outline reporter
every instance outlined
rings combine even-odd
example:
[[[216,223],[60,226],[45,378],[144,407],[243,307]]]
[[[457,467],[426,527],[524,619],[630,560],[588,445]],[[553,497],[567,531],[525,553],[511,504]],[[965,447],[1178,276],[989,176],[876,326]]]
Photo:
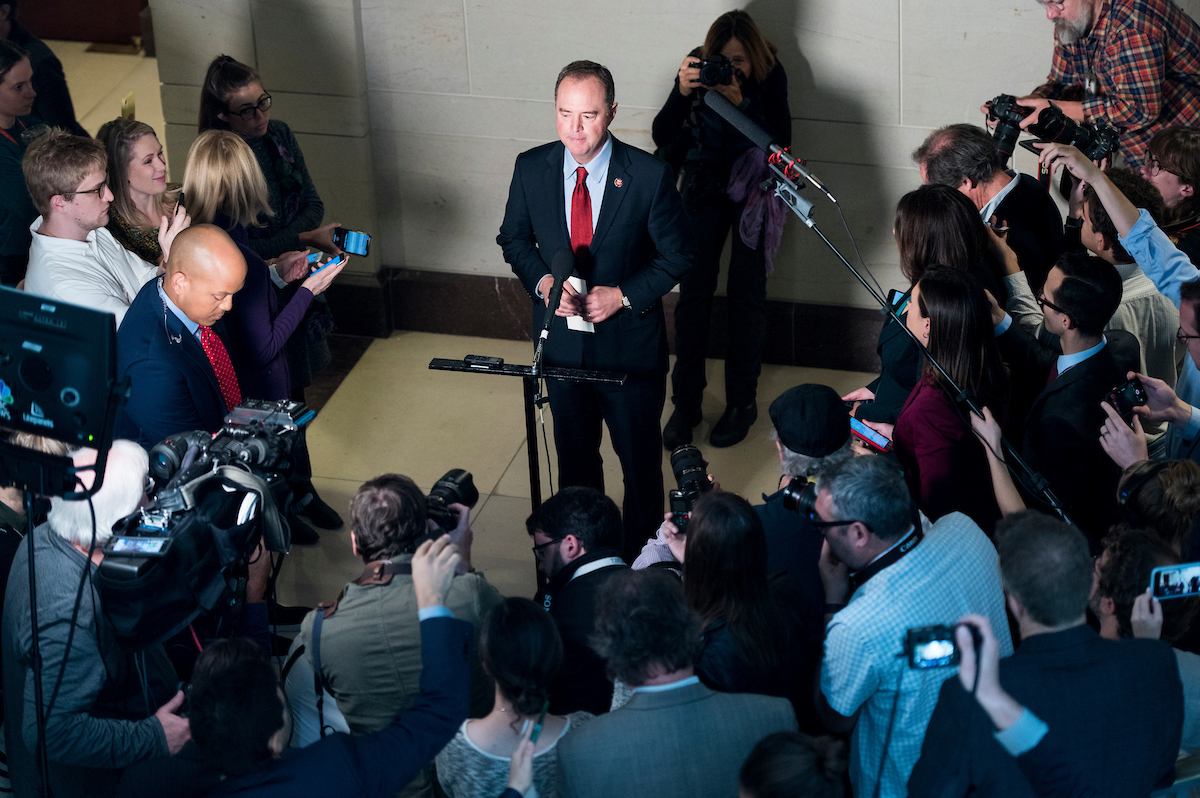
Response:
[[[161,145],[152,126],[130,119],[118,118],[102,125],[96,137],[104,146],[107,154],[107,184],[113,195],[109,208],[108,230],[121,245],[149,263],[162,263],[163,253],[158,237],[162,218],[170,219],[174,215],[179,199],[179,190],[169,190],[166,181],[166,166]]]
[[[1166,208],[1163,229],[1172,239],[1177,247],[1194,263],[1200,259],[1200,195],[1195,194],[1200,179],[1200,127],[1171,126],[1158,131],[1149,142],[1147,160],[1141,167],[1141,174],[1160,191]]]
[[[989,536],[1001,514],[991,483],[984,447],[972,432],[968,408],[949,393],[949,386],[930,360],[925,360],[921,378],[901,409],[895,428],[894,445],[913,499],[932,521],[957,510],[969,515]],[[942,365],[959,388],[980,405],[1004,415],[1009,395],[1009,381],[996,344],[989,303],[978,281],[968,273],[936,266],[925,273],[912,289],[906,325],[925,346],[929,357]]]
[[[40,124],[40,119],[30,116],[36,95],[31,84],[33,72],[28,54],[24,49],[10,42],[0,40],[0,127],[4,140],[0,142],[0,283],[11,287],[25,277],[31,239],[30,226],[39,214],[30,197],[22,170],[22,158],[29,143],[23,133]]]
[[[727,288],[729,350],[725,362],[725,411],[713,429],[709,441],[718,448],[740,443],[757,417],[756,393],[766,329],[766,284],[787,212],[781,201],[764,192],[758,185],[767,175],[766,154],[701,100],[709,90],[720,93],[763,129],[779,146],[790,146],[792,136],[786,74],[773,46],[746,11],[736,10],[721,15],[709,28],[704,44],[684,57],[670,94],[653,122],[652,133],[656,146],[682,175],[681,192],[688,220],[699,253],[694,267],[683,276],[675,316],[677,361],[672,376],[674,410],[664,430],[664,445],[669,451],[692,440],[692,429],[701,422],[701,399],[706,385],[705,355],[721,256],[727,235],[733,229]],[[699,59],[711,60],[728,60],[734,72],[730,83],[707,87],[700,84]]]

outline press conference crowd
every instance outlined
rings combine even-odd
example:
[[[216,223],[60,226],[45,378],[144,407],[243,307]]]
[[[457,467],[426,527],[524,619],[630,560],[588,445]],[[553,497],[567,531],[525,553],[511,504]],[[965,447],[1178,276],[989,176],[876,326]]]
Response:
[[[255,69],[223,55],[209,65],[181,185],[169,185],[156,131],[132,119],[113,119],[91,137],[75,121],[60,63],[18,22],[15,2],[0,7],[0,283],[115,316],[118,376],[130,378],[101,485],[88,503],[0,488],[4,761],[13,794],[71,796],[742,796],[1148,796],[1175,783],[1178,763],[1200,747],[1200,585],[1182,565],[1200,560],[1200,119],[1200,28],[1169,0],[1037,0],[1055,27],[1048,82],[1018,99],[1025,129],[1058,112],[1079,126],[1111,125],[1118,147],[1103,154],[1049,137],[1034,144],[1041,177],[1014,172],[989,127],[954,123],[933,131],[912,155],[922,182],[898,201],[892,227],[905,285],[892,288],[881,316],[878,378],[849,394],[806,383],[765,398],[771,441],[752,438],[767,325],[766,278],[787,263],[776,257],[789,212],[769,181],[799,178],[745,135],[751,127],[782,148],[792,143],[786,74],[769,39],[745,11],[723,13],[681,65],[653,127],[653,156],[612,136],[617,91],[611,70],[591,60],[568,63],[553,86],[558,140],[519,155],[496,243],[530,297],[531,329],[547,368],[620,373],[624,380],[547,379],[560,485],[525,521],[540,585],[534,598],[502,596],[472,562],[471,500],[451,501],[443,515],[426,488],[394,472],[366,481],[341,512],[319,497],[305,437],[297,433],[278,510],[293,544],[314,545],[344,523],[363,570],[335,596],[310,596],[314,608],[279,605],[273,588],[281,562],[256,545],[229,575],[232,614],[204,613],[163,639],[131,647],[96,582],[115,526],[155,499],[147,450],[180,432],[217,432],[243,400],[299,400],[328,361],[333,317],[323,296],[348,262],[296,142]],[[720,269],[727,268],[724,409],[706,441],[698,441],[706,357]],[[757,446],[780,478],[746,498],[720,488],[738,475],[707,472],[703,449]],[[95,467],[98,452],[13,430],[9,442]],[[622,508],[606,494],[598,446],[605,429],[625,476]],[[671,374],[663,298],[676,284]],[[678,485],[663,484],[666,451]]]

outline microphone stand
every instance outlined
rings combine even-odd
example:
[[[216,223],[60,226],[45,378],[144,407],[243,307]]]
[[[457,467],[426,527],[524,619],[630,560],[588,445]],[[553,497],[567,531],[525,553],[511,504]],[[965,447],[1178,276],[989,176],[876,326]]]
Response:
[[[937,360],[933,358],[896,312],[894,308],[841,253],[816,225],[812,217],[812,203],[798,193],[803,184],[795,182],[786,172],[789,165],[779,166],[780,159],[772,156],[768,161],[768,167],[775,177],[766,179],[762,185],[765,190],[770,190],[769,184],[774,183],[774,192],[805,225],[814,231],[832,252],[885,310],[887,314],[923,352],[953,392],[955,401],[965,405],[971,413],[983,418],[982,410],[953,379]],[[1033,493],[1040,495],[1059,517],[1068,524],[1073,524],[1060,501],[1049,487],[1048,479],[1031,468],[1005,438],[1001,437],[1001,446],[1010,473]],[[822,188],[832,201],[836,203],[836,199]]]

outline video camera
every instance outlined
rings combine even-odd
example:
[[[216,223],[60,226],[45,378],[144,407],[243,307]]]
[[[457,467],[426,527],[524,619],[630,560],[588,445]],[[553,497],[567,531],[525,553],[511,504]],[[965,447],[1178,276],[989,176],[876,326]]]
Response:
[[[692,508],[703,493],[710,491],[713,487],[706,470],[706,463],[700,450],[691,444],[684,444],[674,449],[669,459],[678,487],[669,491],[669,503],[672,514],[672,522],[682,534],[686,530]]]
[[[164,640],[183,629],[202,612],[236,615],[241,609],[244,569],[261,541],[268,552],[288,552],[291,536],[283,516],[289,494],[286,478],[292,466],[292,452],[301,431],[316,415],[301,402],[246,400],[233,409],[219,432],[191,431],[174,435],[155,446],[150,453],[150,472],[156,483],[151,503],[114,525],[113,535],[105,545],[97,580],[120,644],[133,650]]]
[[[1117,150],[1119,143],[1119,131],[1107,123],[1099,122],[1078,123],[1070,118],[1059,108],[1052,103],[1041,111],[1036,122],[1028,126],[1028,131],[1037,137],[1039,143],[1052,142],[1068,144],[1081,150],[1089,160],[1099,161]],[[988,120],[996,122],[994,140],[1005,161],[1011,157],[1020,132],[1020,123],[1033,111],[1029,107],[1020,105],[1018,99],[1011,95],[1002,94],[992,99],[988,105]],[[1038,153],[1035,148],[1024,144],[1033,152]]]

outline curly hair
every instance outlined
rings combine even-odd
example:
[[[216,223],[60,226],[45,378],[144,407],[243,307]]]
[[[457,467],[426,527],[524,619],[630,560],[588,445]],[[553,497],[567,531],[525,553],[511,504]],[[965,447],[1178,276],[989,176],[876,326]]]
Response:
[[[480,635],[480,655],[485,670],[495,681],[502,695],[511,702],[516,713],[522,716],[536,716],[548,700],[550,683],[561,667],[563,652],[561,640],[555,623],[545,611],[527,598],[510,597],[493,607],[483,619]]]
[[[1135,599],[1145,592],[1151,581],[1151,572],[1158,567],[1179,564],[1180,558],[1149,530],[1134,529],[1122,524],[1114,527],[1104,543],[1104,553],[1100,561],[1097,588],[1098,595],[1113,599],[1119,635],[1122,639],[1133,637],[1131,615]],[[1200,598],[1192,597],[1163,602],[1163,626],[1160,638],[1172,644],[1187,632],[1200,605]]]
[[[363,484],[351,500],[349,510],[357,548],[365,563],[414,552],[416,543],[426,530],[427,501],[425,495],[409,477],[396,474],[384,474]]]
[[[1184,540],[1191,534],[1194,521],[1200,510],[1200,464],[1190,460],[1180,460],[1163,465],[1154,476],[1135,489],[1126,501],[1126,509],[1131,521],[1142,527],[1178,555],[1182,553]],[[1128,479],[1132,466],[1123,478]]]
[[[679,579],[658,569],[634,571],[623,570],[611,577],[597,603],[595,632],[591,639],[592,648],[605,660],[608,678],[633,686],[641,685],[655,676],[680,670],[692,665],[700,649],[700,619],[687,605]]]
[[[743,794],[751,798],[793,798],[800,795],[809,798],[845,798],[844,778],[848,768],[846,743],[829,736],[814,737],[798,732],[776,732],[760,740],[745,761],[739,775],[739,785]]]

